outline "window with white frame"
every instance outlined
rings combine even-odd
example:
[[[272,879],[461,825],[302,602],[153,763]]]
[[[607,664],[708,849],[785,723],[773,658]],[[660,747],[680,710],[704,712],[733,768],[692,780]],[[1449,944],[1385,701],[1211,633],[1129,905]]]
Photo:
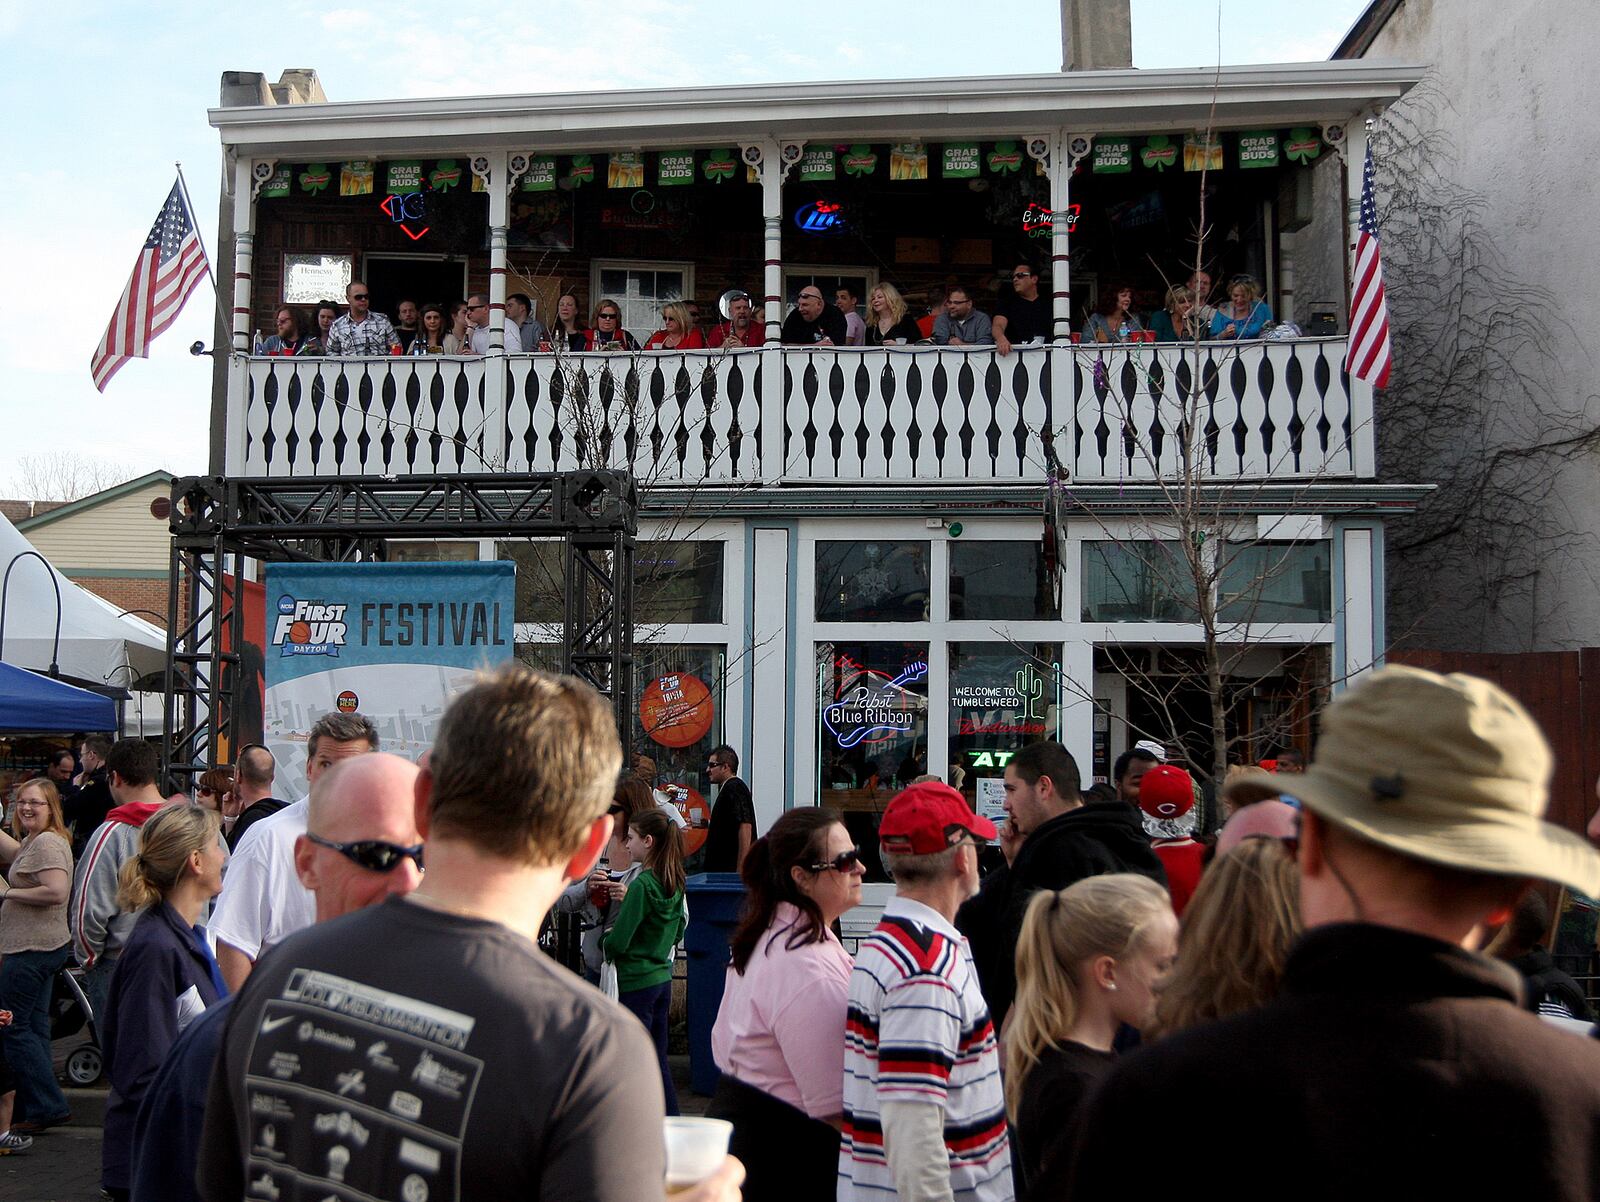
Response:
[[[692,263],[636,261],[596,260],[591,266],[591,294],[596,304],[603,299],[615,302],[622,311],[622,326],[642,344],[661,326],[660,309],[667,302],[693,298],[694,268]]]

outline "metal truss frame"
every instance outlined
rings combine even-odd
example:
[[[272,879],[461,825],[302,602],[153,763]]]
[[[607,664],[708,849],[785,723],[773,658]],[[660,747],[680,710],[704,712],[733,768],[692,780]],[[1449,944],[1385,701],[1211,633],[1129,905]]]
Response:
[[[238,650],[246,645],[241,589],[246,560],[376,562],[387,559],[387,538],[564,538],[565,582],[562,670],[585,679],[612,702],[626,753],[631,735],[633,576],[639,498],[633,478],[624,473],[597,470],[517,475],[442,475],[358,478],[271,478],[183,477],[172,483],[172,538],[162,759],[168,772],[191,777],[218,763],[220,749],[236,750],[232,729],[247,683]]]

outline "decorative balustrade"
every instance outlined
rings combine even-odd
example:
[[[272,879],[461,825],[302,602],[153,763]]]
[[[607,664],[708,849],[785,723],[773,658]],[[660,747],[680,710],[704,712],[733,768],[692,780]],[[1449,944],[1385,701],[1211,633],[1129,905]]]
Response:
[[[1214,479],[1370,478],[1374,473],[1371,390],[1342,373],[1343,338],[1234,344],[1027,347],[1001,358],[992,348],[787,348],[630,354],[539,354],[503,358],[250,359],[236,369],[228,470],[247,475],[540,471],[602,466],[630,469],[643,484],[1042,481],[1054,460],[1079,481],[1149,480],[1192,470]]]

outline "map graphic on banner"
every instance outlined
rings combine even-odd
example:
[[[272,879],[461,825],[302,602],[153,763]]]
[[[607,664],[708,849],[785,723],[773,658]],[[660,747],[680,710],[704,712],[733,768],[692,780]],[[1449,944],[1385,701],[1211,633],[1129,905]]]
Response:
[[[381,749],[414,760],[432,745],[442,713],[451,699],[469,686],[477,672],[513,658],[514,564],[507,562],[466,563],[268,564],[265,573],[266,616],[264,741],[278,761],[275,795],[289,800],[305,794],[306,740],[312,725],[326,713],[360,711],[378,730]]]

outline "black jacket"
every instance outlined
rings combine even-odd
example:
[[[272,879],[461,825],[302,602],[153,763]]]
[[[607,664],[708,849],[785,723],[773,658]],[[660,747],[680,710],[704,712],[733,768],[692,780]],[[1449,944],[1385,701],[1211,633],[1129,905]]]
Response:
[[[63,816],[72,833],[74,858],[80,856],[91,835],[105,820],[108,813],[115,805],[108,784],[108,771],[102,768],[86,776],[82,787],[69,799],[63,800]]]
[[[1262,1008],[1167,1037],[1124,1057],[1097,1091],[1080,1125],[1071,1182],[1048,1196],[1090,1199],[1125,1197],[1133,1165],[1142,1197],[1226,1197],[1233,1202],[1301,1200],[1538,1199],[1542,1202],[1587,1202],[1600,1196],[1600,1046],[1542,1021],[1518,1007],[1519,984],[1509,967],[1417,933],[1352,922],[1307,931],[1289,955],[1280,996]],[[1152,1154],[1151,1115],[1247,1116],[1248,1148],[1239,1154],[1205,1157]]]
[[[1085,805],[1046,821],[1029,836],[1012,864],[988,874],[978,895],[969,900],[957,914],[957,926],[968,938],[984,995],[997,1030],[1010,1007],[1015,990],[1015,948],[1026,906],[1033,893],[1041,889],[1058,890],[1085,878],[1108,873],[1133,872],[1166,886],[1166,875],[1134,808],[1121,801]]]

